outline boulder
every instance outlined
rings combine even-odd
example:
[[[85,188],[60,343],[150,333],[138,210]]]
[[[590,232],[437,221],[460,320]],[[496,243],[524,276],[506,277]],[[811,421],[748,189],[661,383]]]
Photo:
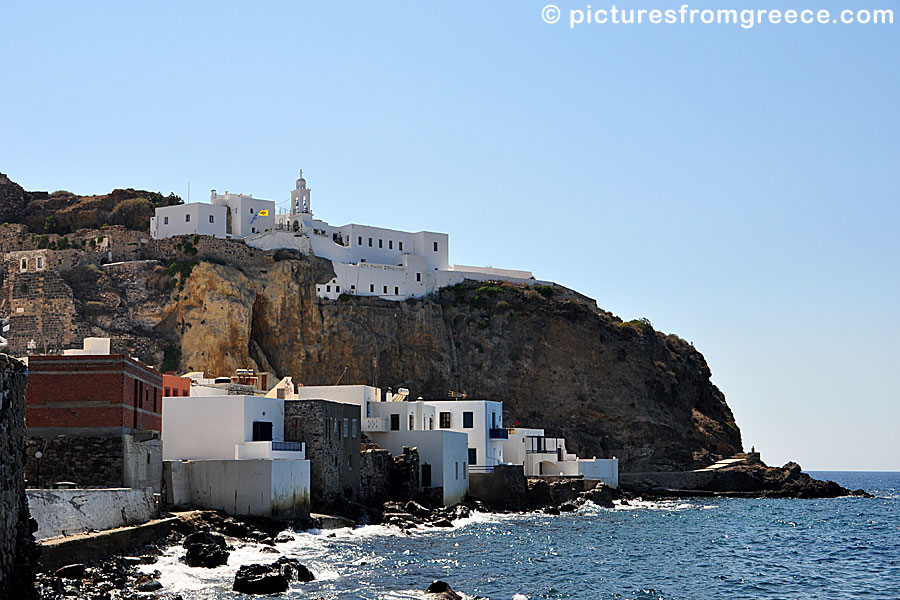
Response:
[[[306,582],[314,580],[314,576],[310,570],[295,559],[283,557],[276,562],[269,564],[251,564],[241,566],[235,576],[232,590],[246,594],[274,594],[287,591],[291,581],[297,581]]]
[[[578,509],[578,505],[573,502],[564,502],[559,505],[559,511],[564,512],[572,512]]]
[[[57,569],[54,573],[55,576],[65,579],[81,579],[84,577],[86,566],[80,563],[75,563]]]
[[[432,511],[428,508],[417,502],[410,499],[405,505],[405,510],[410,514],[416,517],[424,519],[430,517]]]
[[[226,542],[224,536],[206,531],[198,531],[187,536],[183,543],[184,548],[189,548],[190,546],[199,544],[214,545],[222,549],[226,549]]]
[[[183,561],[191,567],[213,568],[227,564],[229,553],[226,549],[226,545],[224,536],[206,531],[198,531],[186,537],[183,544],[188,549]]]
[[[432,526],[437,527],[452,528],[453,524],[450,520],[445,518],[441,518],[436,520],[431,523]]]
[[[453,591],[449,584],[443,581],[435,580],[425,591],[428,600],[462,600],[462,596],[459,594]]]
[[[601,507],[610,508],[614,508],[612,489],[603,482],[597,484],[594,488],[583,493],[582,496],[586,499]]]
[[[162,589],[163,585],[157,580],[151,580],[140,584],[136,587],[137,591],[142,592],[153,592]]]

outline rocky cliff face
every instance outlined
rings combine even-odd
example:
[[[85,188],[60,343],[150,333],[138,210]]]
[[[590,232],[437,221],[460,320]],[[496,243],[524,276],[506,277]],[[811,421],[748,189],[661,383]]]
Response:
[[[446,398],[448,391],[465,391],[470,398],[504,400],[505,423],[545,428],[549,435],[563,435],[581,456],[619,457],[624,469],[684,468],[741,450],[740,432],[722,394],[710,381],[710,371],[702,355],[678,337],[663,335],[642,324],[628,324],[597,308],[591,301],[562,288],[535,290],[527,287],[467,283],[444,290],[432,298],[395,302],[352,296],[335,302],[316,299],[313,284],[331,278],[330,263],[315,258],[279,261],[253,275],[229,265],[199,263],[161,316],[161,327],[181,338],[182,367],[224,373],[252,364],[309,385],[334,384],[347,367],[342,382],[404,387],[427,398]]]
[[[466,392],[469,398],[503,400],[505,424],[545,428],[548,435],[566,437],[570,449],[585,457],[619,457],[623,470],[686,469],[741,450],[740,432],[721,392],[710,382],[710,371],[702,355],[679,337],[658,333],[644,323],[625,323],[569,289],[464,283],[425,299],[396,302],[349,296],[335,302],[316,299],[315,284],[334,277],[330,262],[289,252],[261,252],[236,241],[199,237],[156,241],[145,234],[114,227],[95,232],[79,232],[65,241],[66,250],[47,250],[46,261],[60,272],[59,285],[72,289],[72,295],[58,294],[72,318],[66,321],[65,345],[78,346],[81,335],[106,335],[113,338],[113,349],[165,368],[228,374],[238,367],[255,367],[308,384],[335,384],[347,368],[341,382],[409,388],[414,396],[446,399],[448,391]],[[27,251],[36,242],[19,225],[0,228],[1,251]],[[25,289],[17,266],[9,262],[3,285],[10,302]],[[0,184],[0,213],[23,201],[18,188]],[[39,337],[42,331],[22,318],[17,340]],[[108,238],[109,250],[92,251],[93,241]],[[96,266],[99,261],[138,261],[119,265]]]

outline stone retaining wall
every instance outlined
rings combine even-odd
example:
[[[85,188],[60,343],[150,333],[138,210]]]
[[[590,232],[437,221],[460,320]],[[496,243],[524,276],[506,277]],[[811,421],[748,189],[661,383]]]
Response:
[[[0,598],[30,599],[36,597],[33,585],[36,548],[32,534],[32,528],[25,491],[24,465],[25,423],[25,395],[26,377],[24,363],[0,353]]]
[[[105,530],[135,524],[144,523],[157,516],[157,507],[151,490],[123,488],[119,489],[28,490],[27,495],[30,510],[39,527],[34,536],[40,540],[94,530]]]

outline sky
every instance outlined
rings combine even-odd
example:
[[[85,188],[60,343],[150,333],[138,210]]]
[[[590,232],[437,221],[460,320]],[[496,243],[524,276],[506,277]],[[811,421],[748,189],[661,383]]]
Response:
[[[648,317],[657,329],[687,338],[703,353],[741,428],[746,449],[755,446],[770,465],[795,460],[808,470],[900,470],[900,233],[900,25],[764,24],[746,29],[735,25],[569,24],[571,10],[586,10],[588,3],[558,1],[561,19],[553,25],[542,20],[544,0],[334,2],[17,2],[4,7],[0,44],[0,170],[28,189],[99,195],[117,187],[146,188],[205,202],[213,188],[284,202],[301,167],[312,190],[312,212],[332,224],[359,223],[406,230],[449,232],[451,263],[527,270],[588,295],[622,319]],[[892,9],[900,22],[900,0],[778,1],[771,8]],[[691,8],[762,8],[759,0],[698,0]],[[681,2],[619,0],[620,8],[677,8]],[[593,10],[612,5],[593,0]]]

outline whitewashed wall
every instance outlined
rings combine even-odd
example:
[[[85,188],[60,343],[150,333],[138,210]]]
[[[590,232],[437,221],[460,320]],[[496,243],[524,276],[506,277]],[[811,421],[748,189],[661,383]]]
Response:
[[[107,489],[46,490],[42,489],[33,489],[27,490],[28,503],[32,516],[39,525],[35,537],[39,540],[85,532],[91,530],[105,530],[148,521],[157,516],[157,509],[152,490],[146,489],[111,488]]]

